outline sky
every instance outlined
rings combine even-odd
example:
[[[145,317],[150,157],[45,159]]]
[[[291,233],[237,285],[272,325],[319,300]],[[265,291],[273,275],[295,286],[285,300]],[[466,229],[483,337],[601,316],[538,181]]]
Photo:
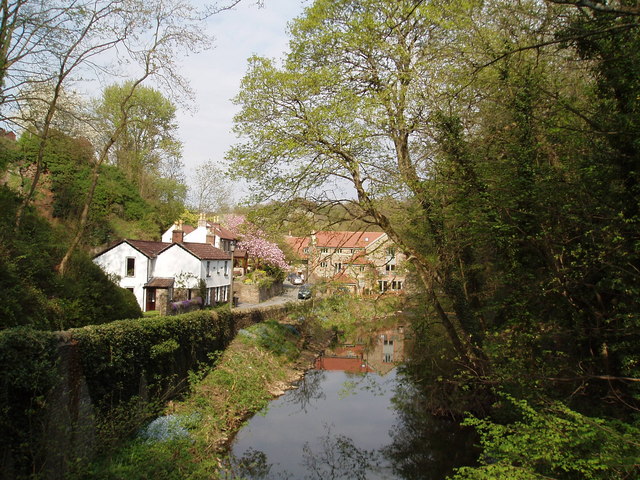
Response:
[[[209,21],[209,33],[215,36],[214,49],[185,58],[182,63],[182,75],[188,79],[195,94],[196,112],[179,111],[177,118],[179,129],[179,137],[183,143],[183,160],[186,177],[190,178],[196,166],[209,160],[222,161],[226,152],[237,140],[232,131],[234,114],[239,110],[232,102],[232,98],[239,92],[240,83],[246,71],[247,59],[254,54],[274,58],[282,58],[288,48],[287,23],[302,13],[309,0],[264,0],[264,6],[259,8],[250,0],[246,0],[234,9],[214,15]]]

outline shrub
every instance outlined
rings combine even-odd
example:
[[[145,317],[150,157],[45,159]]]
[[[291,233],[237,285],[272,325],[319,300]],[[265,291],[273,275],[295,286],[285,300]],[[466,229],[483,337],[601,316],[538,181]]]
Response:
[[[637,441],[640,436],[640,428],[621,422],[587,417],[571,410],[558,402],[540,410],[533,409],[528,403],[506,396],[507,401],[511,402],[522,415],[519,421],[505,425],[470,417],[465,423],[473,426],[479,431],[484,452],[481,458],[483,465],[479,467],[464,467],[459,469],[453,480],[477,480],[501,478],[528,480],[551,478],[573,480],[595,480],[637,478],[640,473],[640,446]]]

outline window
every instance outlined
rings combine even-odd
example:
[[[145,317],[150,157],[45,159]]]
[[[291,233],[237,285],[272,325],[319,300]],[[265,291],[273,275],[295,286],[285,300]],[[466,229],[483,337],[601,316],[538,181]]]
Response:
[[[391,289],[394,290],[402,290],[403,288],[403,282],[401,281],[392,281],[391,285]]]
[[[336,273],[340,272],[342,269],[342,263],[337,263],[335,264],[334,265],[334,269]]]
[[[338,248],[334,251],[337,253],[343,253],[343,249],[339,248]]]
[[[395,264],[387,264],[385,265],[385,269],[388,273],[390,271],[394,271],[396,266]]]
[[[225,260],[224,265],[224,275],[227,276],[228,276],[229,265],[228,264],[229,262]]]
[[[324,247],[322,247],[321,249],[320,247],[320,252],[323,253],[328,253],[328,248]]]
[[[328,266],[327,262],[321,262],[320,265],[321,267],[326,268]]]
[[[127,258],[126,259],[126,277],[134,277],[135,275],[135,258],[129,257]]]
[[[206,277],[210,277],[211,275],[211,263],[212,262],[208,261],[206,263]]]
[[[361,272],[365,271],[365,267],[364,265],[360,265],[359,268],[359,269]]]
[[[391,353],[384,353],[383,362],[386,363],[392,363],[393,361],[393,354]]]
[[[396,253],[396,252],[395,248],[391,247],[390,247],[386,249],[386,254],[391,257],[394,257]]]
[[[303,250],[304,253],[307,254],[309,253],[309,248],[307,247],[306,246]]]

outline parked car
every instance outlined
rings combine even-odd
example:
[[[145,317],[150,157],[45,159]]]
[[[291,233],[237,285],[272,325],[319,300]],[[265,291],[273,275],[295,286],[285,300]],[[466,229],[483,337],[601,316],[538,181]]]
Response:
[[[299,289],[298,294],[298,299],[307,299],[311,298],[312,294],[312,290],[310,285],[304,285]]]
[[[291,283],[294,285],[303,285],[304,281],[304,280],[301,276],[297,275],[291,278]]]

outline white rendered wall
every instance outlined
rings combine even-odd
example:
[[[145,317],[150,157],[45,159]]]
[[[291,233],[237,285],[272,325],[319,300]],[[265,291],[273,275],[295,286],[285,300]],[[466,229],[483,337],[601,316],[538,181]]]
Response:
[[[149,281],[148,261],[147,257],[127,243],[122,243],[93,259],[93,261],[103,269],[107,274],[120,276],[119,286],[126,288],[133,288],[133,292],[138,303],[144,312],[144,291],[143,286]],[[126,270],[127,258],[135,258],[135,263],[134,276],[128,277]]]
[[[207,261],[202,262],[201,278],[205,280],[207,288],[225,286],[230,284],[231,273],[230,268],[231,260],[226,261],[227,263],[226,276],[225,273],[225,260],[210,260],[210,276],[206,277],[206,269]]]
[[[163,233],[161,237],[161,241],[167,243],[172,243],[172,233],[176,226],[175,224],[172,224],[167,231]]]
[[[183,237],[184,242],[203,243],[206,243],[207,229],[208,228],[199,226],[193,231],[187,234]],[[167,241],[171,242],[171,238]]]
[[[201,261],[188,252],[183,248],[176,244],[174,244],[158,255],[155,262],[155,266],[153,276],[158,277],[175,278],[174,288],[197,288],[201,272]]]

